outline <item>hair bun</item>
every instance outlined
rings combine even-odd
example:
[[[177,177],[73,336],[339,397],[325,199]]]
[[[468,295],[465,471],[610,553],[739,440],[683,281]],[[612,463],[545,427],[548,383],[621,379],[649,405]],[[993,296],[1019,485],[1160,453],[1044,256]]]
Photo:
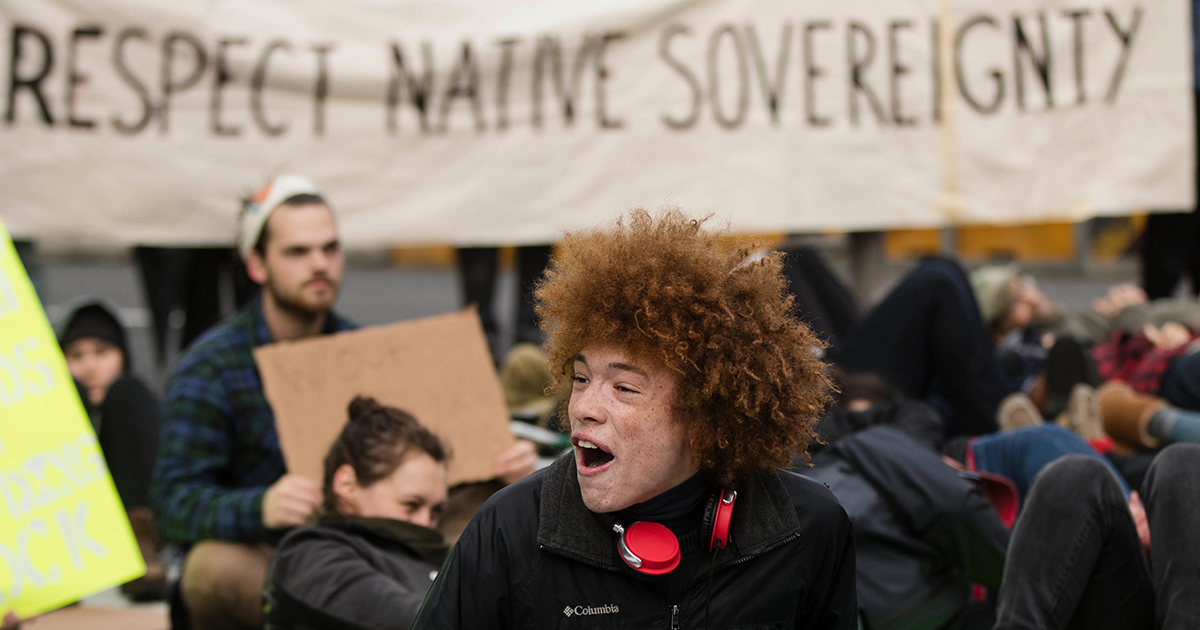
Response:
[[[383,406],[372,397],[359,395],[354,398],[349,404],[348,408],[349,422],[358,422],[364,420],[372,414],[376,413],[382,410]]]

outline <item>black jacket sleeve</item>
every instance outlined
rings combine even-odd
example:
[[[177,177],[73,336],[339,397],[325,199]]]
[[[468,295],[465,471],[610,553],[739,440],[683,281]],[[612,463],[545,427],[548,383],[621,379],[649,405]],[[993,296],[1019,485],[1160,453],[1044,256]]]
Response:
[[[470,522],[451,551],[418,614],[412,629],[446,629],[469,628],[482,630],[512,628],[511,561],[503,525],[497,519],[496,499],[506,493],[502,491],[487,502]],[[536,553],[536,545],[526,553]]]
[[[855,555],[851,520],[843,508],[835,502],[822,519],[828,525],[823,528],[825,539],[806,546],[815,555],[811,560],[814,567],[813,588],[809,590],[799,604],[795,627],[825,630],[854,630],[858,628],[858,612]],[[829,527],[832,522],[837,525]]]

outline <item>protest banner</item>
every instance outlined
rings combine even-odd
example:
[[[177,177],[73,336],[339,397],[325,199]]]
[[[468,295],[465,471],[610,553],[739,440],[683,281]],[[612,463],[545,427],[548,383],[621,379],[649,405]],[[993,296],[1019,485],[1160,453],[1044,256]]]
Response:
[[[342,236],[350,246],[435,243],[480,244],[550,242],[564,229],[589,227],[632,208],[674,202],[693,214],[715,213],[740,232],[878,229],[986,222],[1066,220],[1149,209],[1190,209],[1195,197],[1190,4],[1184,0],[1009,0],[853,0],[786,4],[767,0],[550,2],[543,0],[445,0],[431,4],[372,0],[194,3],[112,0],[47,5],[40,0],[9,0],[0,6],[0,89],[6,86],[0,158],[0,211],[18,236],[63,242],[169,244],[229,244],[238,203],[274,175],[295,170],[311,176],[338,205]]]
[[[11,611],[24,618],[50,610],[142,575],[146,569],[94,434],[55,337],[2,222],[0,225],[0,617]]]
[[[347,407],[356,395],[366,395],[408,412],[450,445],[452,453],[449,471],[450,485],[493,478],[496,458],[516,441],[508,430],[508,414],[476,310],[472,307],[461,312],[257,348],[254,352],[266,397],[274,413],[281,447],[289,471],[322,482],[324,456],[348,418]]]

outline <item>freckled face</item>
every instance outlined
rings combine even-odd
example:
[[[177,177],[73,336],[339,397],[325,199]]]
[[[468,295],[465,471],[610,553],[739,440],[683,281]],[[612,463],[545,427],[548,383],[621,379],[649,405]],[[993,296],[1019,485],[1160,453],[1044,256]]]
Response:
[[[569,411],[578,478],[584,503],[593,512],[604,513],[619,510],[654,497],[686,480],[699,470],[685,430],[675,417],[672,406],[678,382],[676,373],[663,366],[630,356],[616,347],[588,347],[576,358]]]

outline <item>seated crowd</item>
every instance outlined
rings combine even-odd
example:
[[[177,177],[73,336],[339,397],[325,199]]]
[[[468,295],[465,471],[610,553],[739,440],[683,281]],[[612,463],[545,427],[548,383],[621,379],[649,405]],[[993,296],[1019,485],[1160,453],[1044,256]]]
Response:
[[[767,255],[765,267],[781,309],[789,309],[824,364],[802,365],[805,404],[814,424],[799,423],[792,470],[824,484],[852,522],[853,536],[843,540],[831,516],[828,535],[852,555],[849,562],[830,559],[820,606],[794,614],[818,627],[885,629],[928,628],[1200,628],[1200,364],[1200,303],[1190,299],[1150,301],[1135,287],[1115,287],[1084,312],[1065,312],[1012,265],[968,271],[951,258],[927,258],[865,314],[816,250],[799,248]],[[458,580],[486,579],[450,547],[465,529],[475,542],[485,524],[467,523],[490,495],[511,484],[480,513],[486,523],[499,518],[495,505],[546,479],[540,501],[546,502],[555,467],[534,476],[537,448],[525,440],[497,459],[494,482],[448,489],[450,448],[409,413],[363,397],[348,402],[348,418],[325,459],[323,484],[288,472],[252,352],[261,345],[351,330],[357,326],[334,312],[344,264],[334,211],[311,181],[286,175],[271,182],[239,216],[237,250],[259,292],[244,310],[200,336],[173,368],[162,403],[131,373],[126,333],[113,309],[100,300],[82,302],[62,319],[58,336],[147,563],[147,574],[122,588],[133,599],[169,599],[173,628],[345,629],[435,627],[472,607],[457,600]],[[589,411],[578,399],[600,375],[592,345],[564,358],[552,324],[543,323],[555,364],[537,346],[517,345],[502,377],[513,416],[558,429],[574,428]],[[635,517],[638,509],[661,508],[690,488],[734,481],[707,460],[655,494],[609,509],[582,496],[593,516]],[[635,213],[608,245],[617,248],[706,234],[675,211],[653,218]],[[676,388],[706,386],[715,398],[764,394],[727,391],[703,370],[705,338],[699,335],[669,347],[655,365],[681,361]],[[593,246],[577,239],[551,261],[539,295],[542,315],[566,312],[554,292]],[[665,293],[691,309],[742,267],[716,272],[684,258],[667,264],[694,273],[695,284]],[[646,339],[616,349],[640,360],[669,334],[649,324],[666,305],[648,302],[622,322]],[[712,559],[682,550],[682,565],[709,577],[704,597],[716,601],[723,585],[714,546]],[[719,459],[732,435],[689,434],[686,452]],[[166,540],[182,551],[182,565],[174,581],[157,554]],[[691,594],[685,578],[647,581],[654,592]],[[589,467],[596,444],[560,441]],[[731,319],[759,316],[749,304],[722,304]],[[630,269],[659,252],[630,251]],[[731,546],[748,536],[735,513]],[[811,489],[783,477],[793,499]],[[843,568],[854,576],[849,592],[836,585]],[[660,519],[674,531],[679,516],[702,502]],[[592,331],[596,339],[619,339],[614,332]],[[711,331],[727,324],[714,319],[700,328]],[[468,541],[465,553],[481,553],[479,543]],[[561,376],[568,387],[552,389],[551,379]],[[764,340],[781,333],[764,325]]]

